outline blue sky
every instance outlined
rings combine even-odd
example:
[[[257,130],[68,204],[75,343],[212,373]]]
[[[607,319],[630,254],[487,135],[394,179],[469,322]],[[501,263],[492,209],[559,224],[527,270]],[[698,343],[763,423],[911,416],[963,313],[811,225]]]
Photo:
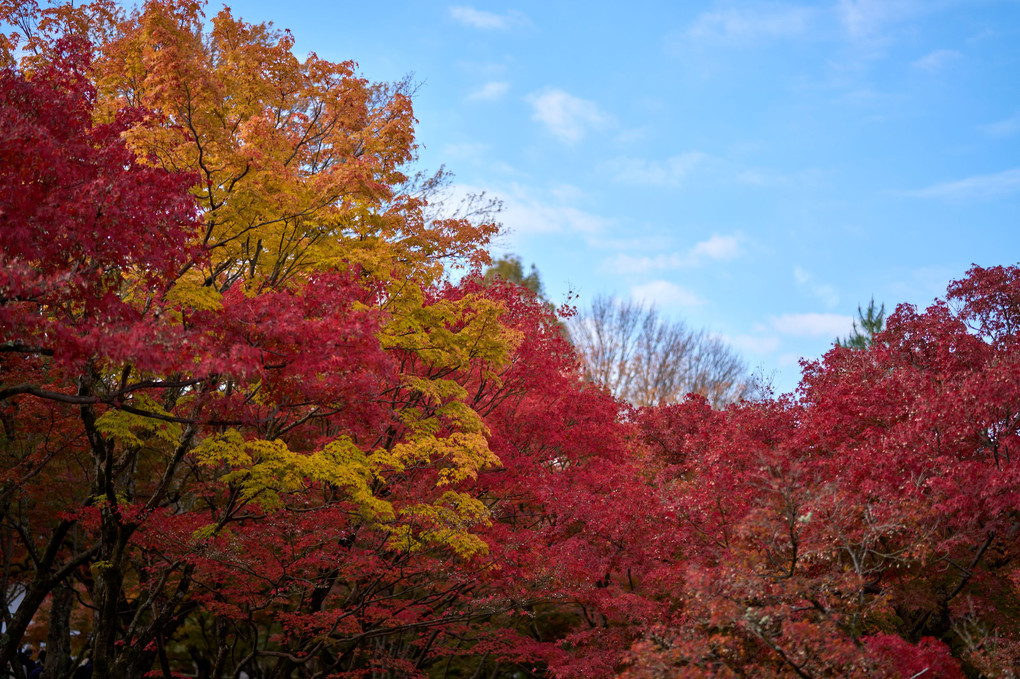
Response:
[[[415,98],[421,168],[445,166],[455,174],[455,192],[485,191],[503,199],[506,232],[496,244],[496,254],[511,252],[536,265],[554,302],[576,292],[582,303],[601,292],[653,301],[660,311],[724,336],[781,391],[793,390],[799,378],[798,357],[818,357],[848,328],[860,302],[928,304],[972,265],[1016,264],[1020,257],[1020,6],[1016,0],[834,0],[830,2],[525,2],[449,4],[434,2],[342,3],[241,0],[230,5],[237,16],[293,30],[297,53],[358,62],[362,73],[371,80],[398,80],[411,72],[422,85]]]

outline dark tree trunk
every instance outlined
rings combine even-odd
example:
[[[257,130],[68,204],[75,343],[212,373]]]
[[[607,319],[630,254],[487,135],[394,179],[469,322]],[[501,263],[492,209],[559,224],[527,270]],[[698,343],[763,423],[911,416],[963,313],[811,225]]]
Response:
[[[67,675],[71,664],[70,643],[70,617],[75,597],[73,587],[65,580],[57,585],[52,592],[52,600],[46,644],[46,656],[42,672],[43,679],[60,679]]]

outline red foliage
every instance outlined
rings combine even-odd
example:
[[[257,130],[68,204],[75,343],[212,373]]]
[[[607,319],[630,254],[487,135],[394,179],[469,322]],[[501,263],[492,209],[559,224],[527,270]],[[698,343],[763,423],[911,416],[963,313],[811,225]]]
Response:
[[[901,305],[870,350],[832,349],[821,362],[806,364],[800,399],[745,403],[711,415],[695,402],[643,415],[645,435],[666,465],[663,472],[679,522],[683,587],[675,596],[684,618],[634,648],[630,676],[653,676],[667,666],[683,676],[730,676],[730,672],[766,676],[962,676],[961,672],[1007,675],[1017,663],[1015,625],[1009,624],[1018,603],[1016,535],[1020,534],[1020,468],[1014,458],[1020,442],[1020,363],[1014,318],[1020,293],[1018,269],[977,269],[950,287],[950,305],[939,302],[923,313]]]
[[[98,124],[86,44],[65,39],[49,49],[31,78],[10,70],[0,73],[0,488],[4,629],[1,668],[35,629],[77,626],[103,676],[197,673],[356,676],[606,676],[905,677],[1013,676],[1020,661],[1018,545],[1020,510],[1020,268],[975,268],[926,312],[900,306],[869,350],[832,349],[820,362],[808,363],[799,396],[743,403],[718,412],[697,396],[667,407],[632,410],[584,380],[556,313],[523,288],[468,276],[459,283],[435,283],[443,258],[477,253],[479,231],[449,220],[434,244],[417,199],[393,198],[406,212],[373,213],[398,177],[392,162],[360,168],[375,186],[333,219],[364,220],[362,236],[303,214],[254,219],[265,232],[290,219],[292,241],[265,274],[262,244],[241,248],[228,227],[204,250],[189,174],[166,171],[155,157],[137,157],[121,140],[125,130],[162,130],[159,116],[125,108],[112,123]],[[190,50],[197,5],[155,3],[146,18]],[[374,140],[402,159],[410,152],[409,108],[399,98],[393,135]],[[225,18],[234,31],[250,31],[291,67],[287,39]],[[245,204],[266,190],[224,197],[245,234]],[[248,251],[212,265],[215,246]],[[62,586],[76,595],[56,604]]]
[[[0,246],[3,258],[0,273],[0,340],[9,352],[31,349],[56,357],[58,365],[77,370],[84,360],[131,360],[143,370],[155,367],[152,348],[167,340],[167,327],[143,312],[147,299],[158,298],[168,284],[199,254],[190,246],[200,222],[194,201],[186,192],[195,179],[191,174],[171,172],[140,162],[122,141],[121,134],[145,116],[140,110],[122,110],[114,123],[96,125],[91,121],[96,92],[88,79],[88,46],[76,39],[64,39],[56,44],[55,59],[29,80],[9,69],[0,72],[0,106],[5,111],[0,123]],[[128,301],[122,293],[129,276],[138,288],[136,299]]]

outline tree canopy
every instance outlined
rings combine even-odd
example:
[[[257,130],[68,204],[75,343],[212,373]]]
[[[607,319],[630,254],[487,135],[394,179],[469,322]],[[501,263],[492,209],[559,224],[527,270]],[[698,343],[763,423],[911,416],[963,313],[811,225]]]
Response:
[[[641,345],[604,361],[611,376],[635,364],[650,374],[692,340],[730,376],[704,389],[687,383],[641,397],[593,384],[591,356],[569,342],[560,325],[573,313],[542,301],[517,260],[499,261],[486,281],[489,240],[499,231],[488,208],[443,214],[429,190],[443,173],[417,184],[406,175],[417,144],[407,84],[369,83],[348,64],[293,57],[291,35],[220,11],[207,25],[201,5],[185,0],[151,0],[129,13],[105,1],[40,8],[28,1],[0,4],[0,18],[15,29],[0,42],[0,562],[0,669],[27,677],[26,647],[46,645],[45,676],[64,678],[86,663],[97,677],[562,677],[1015,677],[1020,655],[1017,499],[1020,495],[1020,267],[974,267],[928,310],[899,306],[877,340],[855,350],[840,345],[806,367],[799,394],[740,401],[731,354],[713,348],[712,339],[631,308],[621,338]]]

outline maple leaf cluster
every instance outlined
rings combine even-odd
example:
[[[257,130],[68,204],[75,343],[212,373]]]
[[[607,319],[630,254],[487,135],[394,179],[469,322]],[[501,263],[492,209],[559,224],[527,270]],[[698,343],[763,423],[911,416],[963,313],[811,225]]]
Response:
[[[1015,456],[1020,447],[1020,358],[1016,323],[1020,309],[1020,278],[1017,267],[973,268],[966,278],[951,285],[946,298],[923,312],[902,304],[867,351],[836,346],[820,362],[806,362],[799,397],[740,404],[718,413],[697,400],[642,414],[645,433],[664,465],[661,485],[674,516],[676,549],[682,556],[682,585],[675,593],[679,613],[634,648],[627,676],[688,676],[909,677],[1016,676],[1020,653],[1016,631],[1020,481]]]
[[[368,83],[348,64],[293,57],[291,35],[220,12],[207,27],[200,2],[151,0],[131,13],[103,0],[41,9],[28,0],[0,3],[0,21],[15,28],[0,40],[0,617],[0,667],[21,676],[24,647],[46,645],[45,676],[66,677],[86,663],[97,676],[294,677],[1009,676],[1020,661],[1016,552],[1020,482],[1016,461],[1020,415],[1020,275],[1017,268],[974,269],[930,310],[901,307],[867,350],[836,349],[806,368],[800,396],[741,403],[717,411],[695,396],[677,405],[634,409],[585,379],[580,359],[563,332],[564,315],[525,288],[478,275],[497,225],[438,216],[402,173],[415,151],[413,109],[403,86]]]

